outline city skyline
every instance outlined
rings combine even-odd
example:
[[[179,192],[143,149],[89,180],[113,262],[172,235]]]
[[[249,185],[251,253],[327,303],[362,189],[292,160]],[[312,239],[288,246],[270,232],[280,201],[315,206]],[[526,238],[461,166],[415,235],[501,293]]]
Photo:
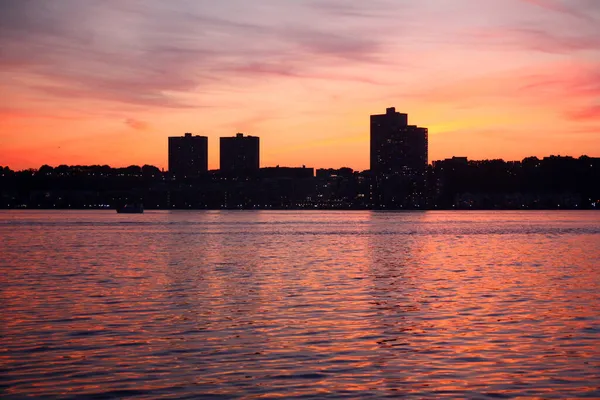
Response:
[[[395,107],[387,107],[385,114],[370,115],[370,171],[379,176],[401,176],[412,179],[424,180],[425,171],[428,164],[428,128],[408,124],[408,114],[396,112]],[[185,132],[184,136],[169,136],[168,141],[168,171],[177,178],[196,177],[206,174],[209,170],[207,161],[209,157],[207,137]],[[219,137],[219,171],[235,176],[249,176],[257,174],[261,168],[260,159],[260,137],[238,133],[236,136]]]
[[[443,159],[457,155],[477,159],[521,159],[528,156],[600,154],[600,125],[598,73],[600,66],[599,4],[590,0],[525,0],[395,1],[357,2],[318,0],[287,3],[267,0],[252,4],[235,0],[220,2],[149,1],[143,3],[61,1],[56,2],[1,0],[0,35],[2,76],[0,90],[8,101],[0,109],[0,163],[16,169],[35,168],[43,164],[152,164],[167,169],[164,138],[187,132],[209,137],[209,169],[218,169],[218,138],[240,132],[262,137],[265,144],[261,150],[261,166],[310,164],[324,168],[346,166],[362,171],[369,167],[369,122],[366,116],[394,104],[429,129],[430,160]]]
[[[585,157],[598,158],[587,152],[576,156],[569,154],[528,155],[518,160],[505,159],[501,157],[477,160],[463,155],[453,155],[443,158],[429,159],[429,128],[409,124],[408,114],[397,112],[395,107],[387,107],[384,114],[373,114],[369,116],[370,124],[368,149],[369,155],[369,165],[364,169],[351,168],[349,163],[332,166],[311,166],[313,170],[330,170],[350,168],[355,171],[371,171],[378,174],[406,175],[406,167],[413,173],[420,169],[419,164],[433,166],[437,163],[451,160],[476,161],[493,161],[520,162],[533,157],[543,159],[555,157]],[[237,174],[253,174],[259,170],[278,168],[298,169],[300,165],[287,164],[265,165],[261,163],[260,137],[239,132],[232,136],[222,136],[218,138],[219,149],[216,153],[218,159],[217,168],[212,168],[208,161],[211,157],[209,137],[188,132],[180,136],[167,136],[167,168],[160,165],[144,162],[137,164],[110,165],[111,168],[139,167],[143,165],[161,169],[183,178],[197,176],[210,172],[218,171]],[[13,169],[17,171],[35,170],[39,167],[78,166],[110,166],[104,162],[93,164],[70,164],[60,162],[53,165],[48,163],[27,168]],[[0,165],[0,167],[13,168],[9,165]],[[302,168],[306,168],[307,163],[301,163]]]
[[[429,159],[429,128],[409,124],[409,114],[396,111],[396,107],[387,107],[384,114],[370,114],[370,124],[368,149],[369,153],[369,164],[367,169],[355,169],[346,164],[334,166],[314,166],[308,167],[314,170],[350,169],[356,171],[368,171],[381,176],[389,175],[416,176],[424,175],[424,166],[435,166],[435,162],[462,160],[462,162],[473,161],[499,160],[509,162],[520,162],[538,155],[528,155],[519,160],[496,158],[477,160],[460,154],[438,159]],[[167,168],[161,168],[179,178],[196,177],[210,172],[219,171],[235,175],[253,175],[259,171],[280,167],[290,169],[306,168],[306,162],[297,165],[287,164],[265,165],[261,163],[260,137],[239,132],[232,136],[222,136],[218,138],[219,148],[217,154],[219,161],[218,168],[211,168],[208,162],[212,155],[209,149],[209,137],[186,132],[181,136],[167,136]],[[69,164],[62,162],[54,165],[46,164],[19,170],[36,169],[40,167],[79,166],[108,166],[109,164],[102,162],[95,164]],[[587,157],[596,158],[593,154],[585,153],[578,156],[557,153],[539,157],[543,159],[555,157]],[[111,168],[138,167],[142,165],[161,169],[157,164],[143,162],[138,164],[110,165]],[[11,165],[0,165],[11,169]]]

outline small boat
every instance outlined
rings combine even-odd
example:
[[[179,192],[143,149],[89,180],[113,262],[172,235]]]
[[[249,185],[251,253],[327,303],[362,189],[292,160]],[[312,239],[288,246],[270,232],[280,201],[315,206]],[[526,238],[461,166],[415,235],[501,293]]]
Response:
[[[125,205],[116,209],[117,213],[143,213],[144,209],[142,204],[127,204]]]

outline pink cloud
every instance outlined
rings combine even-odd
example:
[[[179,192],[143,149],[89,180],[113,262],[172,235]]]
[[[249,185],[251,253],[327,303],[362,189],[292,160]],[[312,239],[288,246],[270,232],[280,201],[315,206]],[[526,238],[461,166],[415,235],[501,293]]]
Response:
[[[521,1],[549,10],[559,13],[569,15],[577,18],[588,19],[590,18],[589,15],[585,14],[583,10],[566,4],[565,2],[556,0],[521,0]]]
[[[600,122],[600,105],[591,105],[593,106],[586,107],[571,111],[566,114],[566,117],[573,121],[596,121]],[[600,134],[600,131],[597,132]]]
[[[150,126],[147,122],[139,120],[133,118],[129,118],[125,120],[125,124],[135,130],[140,131],[144,131],[148,130]]]

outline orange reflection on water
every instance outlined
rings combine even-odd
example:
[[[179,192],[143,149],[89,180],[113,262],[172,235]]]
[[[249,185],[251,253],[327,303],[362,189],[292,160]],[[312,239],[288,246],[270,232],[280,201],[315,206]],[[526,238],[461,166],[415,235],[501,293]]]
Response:
[[[152,213],[127,217],[106,213],[31,213],[0,215],[1,251],[5,268],[0,295],[4,310],[1,316],[0,357],[8,395],[146,396],[154,398],[198,394],[230,396],[243,393],[251,397],[288,397],[304,395],[351,394],[355,396],[411,395],[418,397],[503,395],[508,396],[595,396],[600,359],[599,284],[600,217],[595,213],[312,213],[258,212]]]

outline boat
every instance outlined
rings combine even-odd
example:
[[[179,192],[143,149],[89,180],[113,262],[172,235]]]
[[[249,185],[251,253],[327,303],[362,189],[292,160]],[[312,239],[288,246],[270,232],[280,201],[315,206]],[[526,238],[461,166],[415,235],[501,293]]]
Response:
[[[117,213],[143,213],[144,209],[142,204],[127,204],[123,206],[116,209]]]

